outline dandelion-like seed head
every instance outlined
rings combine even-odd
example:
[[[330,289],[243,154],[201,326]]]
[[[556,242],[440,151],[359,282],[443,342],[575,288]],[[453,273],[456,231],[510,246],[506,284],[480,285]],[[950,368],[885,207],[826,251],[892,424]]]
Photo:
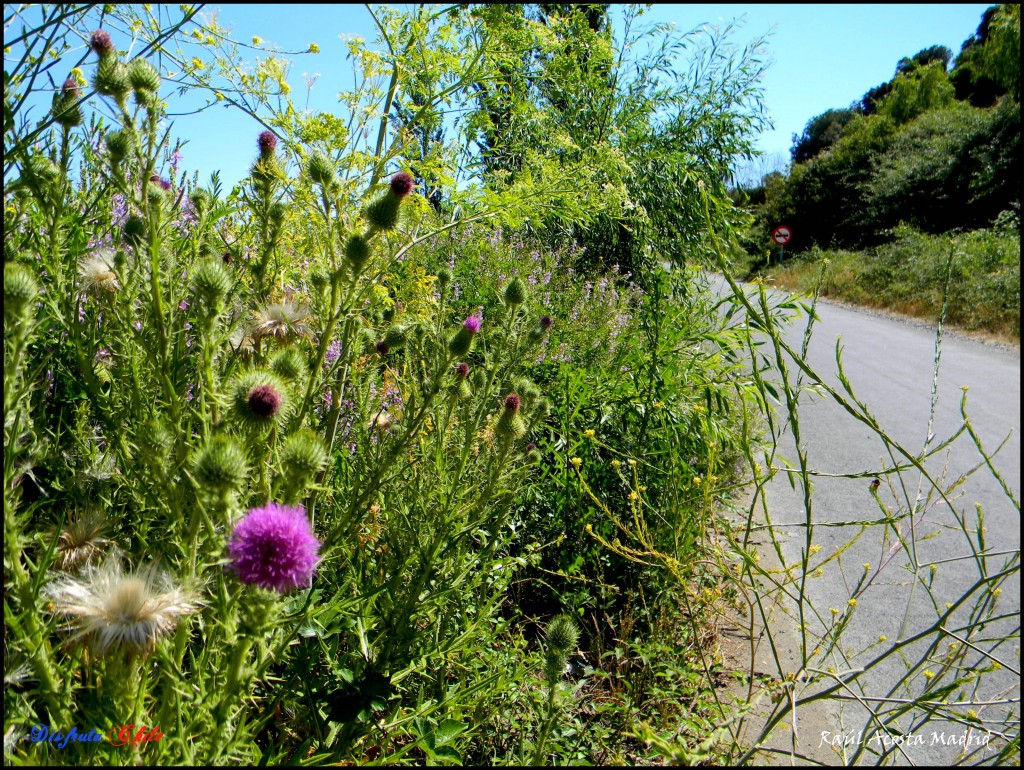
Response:
[[[126,574],[117,555],[111,555],[100,568],[89,568],[81,578],[64,577],[48,585],[45,592],[53,604],[53,611],[70,619],[70,625],[76,632],[74,639],[86,640],[96,654],[102,655],[112,651],[122,651],[128,655],[149,654],[159,640],[173,631],[181,618],[196,613],[201,605],[194,592],[178,586],[169,575],[151,565]]]
[[[291,507],[270,503],[253,509],[236,524],[228,546],[228,553],[233,571],[241,582],[282,593],[310,584],[319,558],[320,543],[314,535],[305,511],[301,506]]]
[[[98,562],[105,549],[112,541],[106,537],[109,531],[109,520],[98,510],[90,510],[85,513],[73,516],[65,523],[60,532],[56,551],[58,568],[66,572],[74,572]]]
[[[305,337],[310,334],[310,329],[307,323],[311,317],[309,309],[302,306],[298,306],[288,302],[269,304],[257,312],[251,334],[254,338],[261,339],[271,337],[282,339]]]
[[[84,292],[103,292],[112,293],[117,291],[120,287],[114,268],[114,253],[112,249],[106,248],[101,248],[94,251],[88,256],[81,260],[79,264],[79,289]]]

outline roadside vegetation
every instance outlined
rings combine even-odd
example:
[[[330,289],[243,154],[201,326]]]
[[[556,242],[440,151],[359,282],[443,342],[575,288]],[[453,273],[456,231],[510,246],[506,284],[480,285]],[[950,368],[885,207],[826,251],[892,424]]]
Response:
[[[738,525],[721,514],[749,484],[756,494],[779,471],[810,489],[811,468],[775,456],[782,415],[798,431],[800,389],[823,391],[858,415],[903,459],[878,471],[889,481],[924,469],[853,399],[810,371],[803,385],[787,382],[782,325],[814,308],[733,289],[723,300],[706,289],[705,267],[724,268],[728,246],[750,218],[731,201],[724,181],[761,124],[761,43],[735,48],[726,29],[679,33],[643,25],[642,8],[626,8],[625,40],[615,38],[604,6],[373,7],[380,39],[348,44],[354,83],[334,114],[300,111],[289,97],[288,64],[301,53],[258,51],[255,64],[200,6],[5,6],[4,529],[5,762],[11,764],[619,764],[759,762],[765,740],[798,708],[857,689],[857,671],[837,685],[836,667],[858,652],[838,644],[863,590],[883,569],[863,571],[842,614],[808,607],[802,581],[837,558],[813,543],[781,572],[761,567],[758,547],[781,549],[771,528],[755,543],[753,506]],[[899,705],[871,705],[893,730],[934,717],[995,726],[998,737],[984,761],[1013,761],[1020,748],[1014,701],[979,690],[1014,632],[989,626],[1003,584],[1018,577],[1019,550],[995,567],[960,522],[979,575],[954,608],[969,611],[968,626],[952,610],[924,632],[928,650],[877,641],[872,654],[907,667]],[[232,190],[193,174],[167,114],[179,90],[252,115],[252,155],[250,175]],[[799,671],[728,671],[719,650],[721,624],[761,616],[780,591],[823,623],[805,622]],[[900,521],[920,515],[921,498],[900,500],[873,532],[895,530],[916,574],[926,574]],[[739,740],[753,702],[772,705],[750,741]],[[936,646],[964,637],[963,643],[934,664]],[[929,476],[926,503],[950,491]]]
[[[753,208],[755,220],[741,238],[744,254],[736,258],[734,273],[742,277],[768,276],[781,285],[812,293],[823,260],[828,259],[821,294],[935,320],[938,316],[950,241],[954,252],[948,322],[966,329],[988,331],[1009,340],[1019,341],[1020,93],[1020,6],[1007,4],[991,7],[955,58],[949,49],[935,45],[899,61],[892,79],[870,90],[849,107],[831,109],[809,120],[803,134],[794,137],[789,170],[767,174],[759,186],[733,192],[735,200]],[[785,248],[785,265],[779,266],[779,251],[769,236],[780,223],[790,226],[794,238]]]

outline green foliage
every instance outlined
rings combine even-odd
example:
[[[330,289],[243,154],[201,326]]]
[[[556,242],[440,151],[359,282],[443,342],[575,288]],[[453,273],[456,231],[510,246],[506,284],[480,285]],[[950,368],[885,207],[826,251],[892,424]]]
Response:
[[[954,100],[954,89],[948,78],[944,63],[937,61],[897,75],[892,82],[890,91],[877,106],[877,112],[892,119],[897,125],[901,125],[929,110],[939,109],[949,106]]]
[[[793,163],[802,163],[814,157],[837,142],[842,135],[847,124],[855,117],[856,113],[853,109],[831,109],[809,120],[802,134],[798,137],[794,136],[794,142],[791,153]]]

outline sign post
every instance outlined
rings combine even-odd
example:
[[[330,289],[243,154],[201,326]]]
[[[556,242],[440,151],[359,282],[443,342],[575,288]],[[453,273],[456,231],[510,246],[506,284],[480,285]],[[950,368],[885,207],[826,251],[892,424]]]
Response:
[[[780,246],[780,265],[784,260],[784,246],[792,239],[792,231],[787,225],[780,225],[775,228],[772,233],[772,240]]]

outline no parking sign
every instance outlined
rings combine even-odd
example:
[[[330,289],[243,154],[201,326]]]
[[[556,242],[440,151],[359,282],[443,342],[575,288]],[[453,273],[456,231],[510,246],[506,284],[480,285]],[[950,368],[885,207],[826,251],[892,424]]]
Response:
[[[773,229],[772,238],[778,245],[783,246],[791,241],[792,235],[792,230],[787,226],[781,225]]]

